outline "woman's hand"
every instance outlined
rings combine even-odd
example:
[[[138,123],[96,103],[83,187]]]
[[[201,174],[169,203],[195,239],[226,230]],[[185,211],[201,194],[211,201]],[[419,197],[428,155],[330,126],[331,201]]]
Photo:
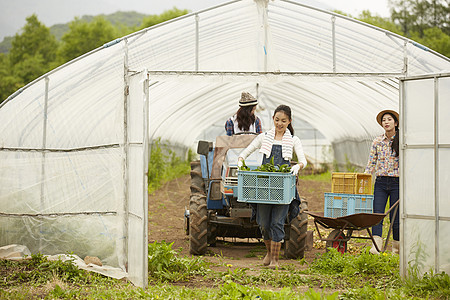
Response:
[[[243,160],[245,160],[241,157],[238,157],[238,163],[237,164],[239,168],[243,166]]]
[[[291,172],[293,175],[297,175],[299,171],[300,170],[304,168],[304,164],[303,163],[299,163],[291,167]]]
[[[300,164],[297,164],[291,167],[291,172],[293,175],[297,175],[300,169]]]

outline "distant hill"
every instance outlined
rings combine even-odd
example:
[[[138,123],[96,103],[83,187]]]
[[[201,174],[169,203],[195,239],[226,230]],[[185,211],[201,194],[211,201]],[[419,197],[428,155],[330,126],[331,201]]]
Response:
[[[143,20],[147,15],[133,11],[129,12],[123,12],[119,11],[108,15],[101,14],[96,16],[86,15],[82,16],[80,19],[88,22],[92,21],[94,17],[100,16],[109,21],[113,26],[117,26],[136,27],[140,26]],[[69,23],[62,24],[56,24],[50,27],[50,32],[55,36],[57,40],[61,40],[61,38],[69,29]],[[0,53],[8,53],[11,48],[12,42],[13,37],[7,36],[3,40],[0,44]]]

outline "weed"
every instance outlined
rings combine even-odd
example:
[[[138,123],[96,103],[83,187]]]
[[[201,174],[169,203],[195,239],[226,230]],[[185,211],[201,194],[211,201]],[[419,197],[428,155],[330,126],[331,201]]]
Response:
[[[433,274],[433,270],[429,273],[425,273],[422,278],[416,269],[410,267],[408,277],[403,280],[404,287],[410,295],[420,296],[426,298],[431,297],[441,299],[450,299],[450,276],[444,272],[436,274]]]
[[[12,274],[8,274],[4,280],[0,282],[0,287],[5,284],[8,286],[16,285],[26,283],[37,284],[41,284],[45,283],[55,276],[66,282],[84,281],[83,280],[85,273],[84,271],[78,269],[71,261],[63,262],[60,260],[54,261],[50,261],[42,254],[38,253],[32,255],[30,260],[26,260],[18,262],[6,262],[5,264],[10,267],[15,266],[17,272]]]
[[[323,294],[310,290],[306,293],[304,295],[295,293],[292,289],[286,287],[278,291],[262,290],[256,287],[244,286],[231,281],[228,281],[219,289],[218,298],[221,299],[284,299],[288,300],[293,299],[337,299],[337,292],[333,295],[325,296]]]
[[[349,276],[358,274],[363,275],[377,275],[381,276],[387,274],[398,273],[399,261],[399,256],[390,254],[382,255],[373,255],[368,252],[368,249],[364,249],[360,254],[354,256],[348,253],[342,254],[338,252],[335,248],[330,248],[328,252],[324,253],[321,257],[313,262],[310,266],[312,270],[327,274],[341,274]]]
[[[173,243],[167,243],[163,242],[156,242],[149,244],[148,253],[149,278],[158,281],[166,281],[173,282],[186,280],[193,276],[198,274],[203,275],[207,272],[207,264],[203,261],[201,257],[190,258],[184,257],[178,257],[176,251],[172,249]]]
[[[301,179],[304,180],[310,180],[324,182],[331,182],[331,172],[328,171],[323,173],[317,174],[306,175],[304,176],[302,175]]]
[[[168,147],[163,145],[160,138],[152,142],[153,143],[150,150],[150,154],[148,172],[148,189],[150,193],[157,189],[165,182],[186,174],[189,174],[190,170],[190,162],[193,156],[190,150],[188,154],[188,158],[185,162],[180,158],[176,156],[174,152]]]

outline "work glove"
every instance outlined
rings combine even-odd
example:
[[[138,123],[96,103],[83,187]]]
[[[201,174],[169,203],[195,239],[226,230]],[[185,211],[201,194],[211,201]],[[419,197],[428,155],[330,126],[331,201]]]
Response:
[[[300,165],[298,164],[295,165],[291,167],[291,172],[293,175],[297,175],[300,169]]]
[[[238,160],[238,163],[237,164],[240,169],[243,165],[243,161],[242,160]]]

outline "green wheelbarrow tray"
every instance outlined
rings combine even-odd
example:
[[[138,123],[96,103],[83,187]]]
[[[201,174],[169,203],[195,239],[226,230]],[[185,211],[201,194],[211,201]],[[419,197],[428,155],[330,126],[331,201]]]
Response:
[[[373,243],[378,251],[383,253],[386,249],[392,229],[398,208],[399,200],[384,214],[376,213],[359,213],[335,218],[325,217],[323,213],[306,212],[314,218],[314,223],[321,240],[327,242],[327,246],[336,243],[345,243],[345,248],[344,253],[346,250],[346,242],[353,238],[366,239],[370,239]],[[375,242],[372,234],[369,228],[370,228],[380,223],[394,208],[394,218],[391,222],[387,237],[382,250],[382,252],[378,247]],[[328,229],[335,229],[327,238],[323,238],[318,228],[318,224]],[[369,236],[370,237],[352,236],[353,230],[366,230]]]

